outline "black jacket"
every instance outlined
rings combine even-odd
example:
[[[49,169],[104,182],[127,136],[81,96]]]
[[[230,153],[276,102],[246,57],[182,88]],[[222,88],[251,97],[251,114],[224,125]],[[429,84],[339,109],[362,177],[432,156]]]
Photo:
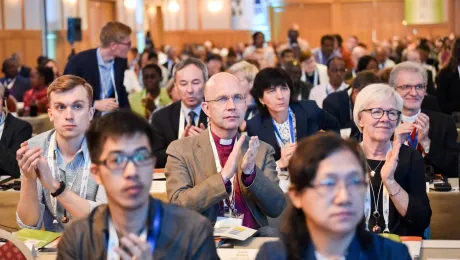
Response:
[[[18,75],[16,78],[12,87],[9,91],[10,95],[14,97],[15,98],[17,102],[23,102],[23,98],[25,93],[26,92],[31,88],[31,84],[29,79]],[[0,81],[2,84],[6,85],[7,79],[3,77]]]
[[[167,158],[166,150],[170,143],[178,139],[179,122],[180,118],[181,108],[181,100],[174,103],[155,112],[152,116],[151,124],[152,126],[154,137],[154,145],[152,150],[156,157],[156,168],[164,168],[166,164]],[[202,109],[199,118],[198,127],[202,122],[207,128],[207,117]]]
[[[449,67],[445,67],[447,68],[442,69],[436,79],[437,89],[437,94],[438,102],[441,108],[442,112],[451,115],[454,111],[460,112],[460,76],[458,70],[452,71]]]
[[[161,214],[159,236],[155,243],[155,250],[153,254],[154,259],[219,259],[217,254],[213,237],[213,229],[210,222],[199,214],[190,210],[170,204],[163,203],[150,197],[149,214],[147,222],[147,230],[148,236],[153,230],[153,219],[156,214]],[[58,245],[58,252],[57,259],[86,260],[92,260],[94,259],[103,260],[107,259],[107,240],[109,231],[108,218],[109,211],[107,205],[101,205],[94,209],[88,216],[69,223]],[[154,203],[159,203],[160,212],[155,212]]]
[[[10,114],[8,114],[4,123],[4,127],[2,135],[0,141],[0,175],[6,175],[11,176],[17,178],[20,176],[20,172],[16,158],[16,153],[22,143],[26,141],[31,138],[32,134],[32,127],[29,123],[19,119]]]
[[[351,128],[351,136],[352,136],[359,132],[359,131],[355,124],[353,120],[353,105],[350,98],[348,94],[348,90],[338,91],[339,92],[332,93],[325,98],[323,102],[323,110],[328,112],[335,117],[339,121],[341,129]]]
[[[19,75],[25,78],[29,78],[30,77],[31,69],[30,67],[25,66],[21,66],[19,73]]]
[[[296,128],[297,142],[301,141],[304,138],[314,134],[321,130],[331,130],[339,133],[340,127],[336,118],[318,107],[315,101],[307,100],[303,100],[297,103],[291,103],[290,106],[295,116],[296,124]],[[266,112],[260,112],[258,115],[247,122],[247,132],[249,136],[258,136],[259,139],[271,145],[275,149],[275,153],[274,157],[276,161],[280,159],[281,155],[281,150],[278,144],[274,131],[272,117]]]
[[[100,100],[101,88],[101,84],[99,68],[97,58],[97,49],[89,49],[91,50],[84,51],[73,56],[67,64],[64,70],[65,75],[69,74],[78,76],[84,78],[93,88],[94,101]],[[126,90],[123,84],[124,78],[124,73],[127,68],[127,59],[121,58],[115,58],[114,67],[114,75],[117,95],[118,95],[119,108],[128,108],[130,107]],[[115,93],[113,93],[111,97],[115,97]]]
[[[460,154],[460,148],[457,142],[457,132],[455,124],[451,117],[442,113],[422,109],[422,113],[424,113],[430,118],[429,125],[429,131],[428,135],[431,141],[429,154],[425,158],[425,164],[430,165],[434,168],[435,173],[439,174],[440,173],[445,176],[450,177],[459,177],[458,168],[458,158]]]

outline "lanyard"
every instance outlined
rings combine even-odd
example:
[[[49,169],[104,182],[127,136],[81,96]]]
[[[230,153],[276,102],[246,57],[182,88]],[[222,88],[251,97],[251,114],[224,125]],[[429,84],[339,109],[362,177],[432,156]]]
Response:
[[[162,214],[162,210],[160,205],[158,201],[154,201],[155,213],[153,221],[153,232],[147,235],[147,228],[143,229],[140,235],[140,241],[147,241],[151,248],[152,256],[155,250],[158,238],[159,238]],[[118,235],[112,221],[110,215],[108,220],[109,228],[109,237],[107,242],[106,240],[107,252],[107,260],[120,260],[119,256],[114,250],[114,248],[119,246],[119,240]]]
[[[212,150],[216,167],[217,173],[221,172],[223,167],[222,166],[220,162],[219,157],[217,150],[216,145],[212,136],[211,129],[211,127],[208,127],[209,131],[209,137]],[[230,207],[233,211],[235,208],[235,189],[236,191],[235,184],[235,173],[231,179],[232,187],[232,191],[230,195],[229,196],[229,201],[228,206],[226,200],[223,201],[224,205]],[[233,145],[234,146],[236,142],[236,138]],[[245,137],[241,137],[239,138],[243,138]]]
[[[290,141],[291,143],[295,143],[295,134],[293,124],[293,119],[291,114],[292,112],[290,108],[289,109],[288,114],[288,118],[290,134]],[[284,147],[285,143],[280,134],[279,130],[276,124],[274,119],[272,117],[272,121],[274,129],[275,135],[280,146],[280,147]]]
[[[383,203],[382,210],[383,208],[383,213],[385,224],[385,228],[383,232],[384,233],[390,233],[389,226],[389,193],[385,186],[383,184],[383,197],[382,199]],[[365,197],[364,214],[365,212],[365,228],[368,232],[369,230],[369,222],[371,214],[371,194],[370,187],[371,183],[369,183],[367,187],[367,191]],[[387,152],[387,156],[392,149],[392,146],[390,142],[390,146]],[[377,205],[374,206],[377,207],[373,210],[378,211],[378,204],[379,202],[377,200]],[[363,144],[361,141],[361,146],[363,149]],[[378,224],[377,222],[376,225]]]
[[[14,85],[16,78],[15,78],[9,83],[8,83],[6,87],[10,90]]]
[[[56,132],[54,132],[50,138],[49,146],[47,156],[47,161],[51,171],[53,178],[57,180],[61,180],[60,174],[58,174],[59,170],[57,165],[56,144]],[[79,194],[80,198],[86,199],[87,192],[87,188],[90,174],[90,167],[91,161],[87,149],[83,151],[84,155],[84,165],[81,184]],[[57,198],[51,198],[52,209],[54,207],[54,217],[57,221]],[[74,181],[69,186],[70,190],[78,177],[76,175]]]
[[[114,63],[111,68],[110,73],[112,84],[113,89],[115,97],[117,104],[119,101],[117,91],[115,83],[114,72]],[[102,98],[100,99],[105,99],[109,97],[105,97],[105,93],[109,93],[104,91],[104,90],[108,90],[108,88],[109,86],[105,84],[104,80],[101,77],[101,84],[105,85],[102,91]]]

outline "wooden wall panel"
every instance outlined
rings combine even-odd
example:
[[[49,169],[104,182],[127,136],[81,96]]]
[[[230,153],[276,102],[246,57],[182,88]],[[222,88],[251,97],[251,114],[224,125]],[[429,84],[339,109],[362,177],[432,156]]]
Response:
[[[315,46],[319,44],[321,36],[326,33],[332,33],[331,8],[330,4],[306,4],[304,5],[291,5],[275,9],[273,21],[274,21],[274,25],[272,39],[275,42],[282,43],[287,40],[287,32],[293,24],[298,24],[300,27],[300,33],[301,37],[308,40],[311,45]]]
[[[341,18],[338,25],[341,29],[337,31],[344,37],[348,36],[353,35],[357,36],[360,40],[367,43],[371,42],[372,38],[372,26],[374,18],[373,19],[372,10],[373,10],[372,3],[360,3],[342,3],[340,10],[341,14],[340,16]]]
[[[42,50],[41,31],[33,30],[0,30],[0,60],[1,62],[10,56],[13,52],[17,52],[21,54],[23,61],[23,63],[29,66],[35,67],[37,58],[41,55]]]
[[[171,45],[176,47],[181,48],[188,43],[194,43],[201,44],[208,40],[213,41],[216,47],[229,47],[239,42],[248,42],[251,37],[250,31],[242,30],[198,30],[194,31],[164,31],[162,43],[163,42],[168,45]]]

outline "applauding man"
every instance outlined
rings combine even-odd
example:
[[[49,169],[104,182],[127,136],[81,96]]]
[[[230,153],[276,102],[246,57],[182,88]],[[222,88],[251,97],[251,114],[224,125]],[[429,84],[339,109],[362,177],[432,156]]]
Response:
[[[155,138],[155,142],[152,150],[157,158],[157,168],[164,168],[167,159],[166,150],[171,142],[181,138],[200,134],[207,126],[207,119],[206,114],[202,111],[201,106],[203,98],[204,85],[208,78],[208,72],[205,64],[199,60],[194,58],[188,58],[175,65],[174,70],[174,83],[181,100],[174,103],[160,110],[152,115],[152,126]]]
[[[168,158],[165,170],[167,185],[167,191],[170,201],[200,212],[213,222],[220,216],[231,216],[241,219],[244,226],[256,229],[268,225],[267,216],[274,218],[281,214],[286,204],[282,190],[279,188],[275,162],[273,157],[274,151],[272,147],[254,137],[238,135],[238,128],[244,119],[246,108],[246,96],[247,90],[242,86],[237,78],[227,73],[217,73],[207,83],[205,89],[205,102],[201,106],[210,120],[210,128],[198,135],[173,142],[167,149]]]
[[[400,94],[403,99],[404,103],[402,114],[402,122],[398,127],[399,131],[407,135],[405,143],[421,153],[425,160],[425,164],[433,167],[435,173],[450,177],[458,177],[458,164],[459,148],[456,142],[457,138],[457,133],[453,119],[449,116],[444,114],[428,110],[421,110],[421,104],[426,94],[427,78],[426,69],[419,64],[414,62],[403,62],[394,67],[391,73],[389,83]]]
[[[91,106],[93,98],[92,87],[83,79],[76,76],[67,75],[56,79],[48,88],[47,96],[50,103],[49,116],[54,125],[54,129],[36,136],[22,144],[16,155],[21,173],[21,185],[20,198],[17,209],[17,222],[21,228],[41,229],[44,224],[45,230],[63,232],[63,224],[68,223],[71,217],[81,217],[89,213],[97,204],[106,202],[105,189],[101,189],[90,175],[90,158],[84,135],[94,114],[94,110]]]
[[[144,260],[159,259],[218,259],[212,234],[213,230],[211,225],[205,218],[194,212],[183,208],[161,202],[150,197],[149,193],[152,180],[152,174],[156,160],[152,153],[153,136],[150,126],[143,118],[126,111],[116,111],[100,118],[92,123],[87,133],[88,145],[92,161],[91,172],[99,184],[107,188],[108,205],[99,206],[88,216],[74,222],[67,228],[58,246],[58,259],[119,259],[123,260],[134,259]]]

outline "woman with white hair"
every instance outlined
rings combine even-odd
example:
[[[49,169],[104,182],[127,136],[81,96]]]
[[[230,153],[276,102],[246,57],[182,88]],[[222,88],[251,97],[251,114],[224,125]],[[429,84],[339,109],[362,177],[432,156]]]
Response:
[[[400,95],[389,86],[384,84],[372,84],[363,89],[356,97],[353,113],[355,123],[362,134],[362,146],[365,154],[370,184],[367,190],[365,200],[365,219],[366,229],[378,233],[391,233],[403,236],[423,236],[424,230],[429,226],[431,215],[431,209],[426,191],[424,175],[424,162],[421,154],[404,144],[406,134],[395,131],[401,120],[401,111],[403,107],[403,101]]]

